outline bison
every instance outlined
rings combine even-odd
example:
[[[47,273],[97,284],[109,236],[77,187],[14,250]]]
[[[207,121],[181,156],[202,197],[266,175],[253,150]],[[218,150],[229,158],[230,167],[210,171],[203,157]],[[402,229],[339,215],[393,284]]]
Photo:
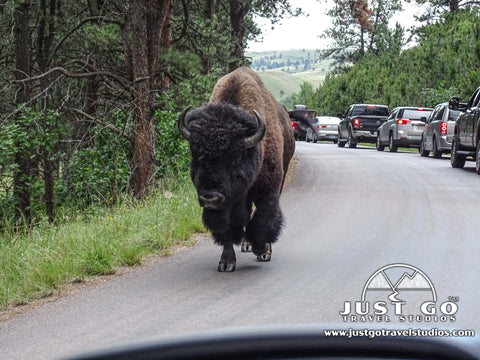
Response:
[[[218,267],[219,272],[233,272],[236,267],[236,258],[233,246],[241,244],[241,251],[253,251],[259,261],[270,261],[272,250],[271,244],[278,239],[284,220],[279,204],[279,199],[290,160],[295,150],[294,135],[286,108],[274,99],[273,95],[267,90],[259,76],[251,68],[242,67],[222,77],[215,86],[208,104],[189,111],[190,107],[186,108],[178,118],[178,126],[181,133],[189,142],[191,154],[191,177],[197,192],[199,204],[203,209],[202,217],[204,224],[212,233],[215,243],[224,247]]]

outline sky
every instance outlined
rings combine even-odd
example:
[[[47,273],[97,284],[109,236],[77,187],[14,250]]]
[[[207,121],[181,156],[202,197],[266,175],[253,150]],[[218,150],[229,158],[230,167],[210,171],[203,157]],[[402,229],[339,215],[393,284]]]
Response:
[[[325,0],[290,0],[290,3],[294,9],[298,7],[302,8],[307,16],[303,15],[298,17],[284,19],[278,24],[274,25],[274,29],[272,31],[270,22],[259,18],[258,23],[262,27],[263,37],[263,42],[249,42],[247,51],[263,51],[278,50],[301,49],[320,49],[325,48],[329,44],[327,39],[323,39],[319,37],[324,30],[328,29],[331,25],[330,17],[325,13],[333,5],[333,0],[328,0],[326,5]],[[408,28],[414,24],[413,14],[419,11],[416,5],[403,3],[404,10],[395,16],[392,20],[394,22],[398,21],[403,27]]]

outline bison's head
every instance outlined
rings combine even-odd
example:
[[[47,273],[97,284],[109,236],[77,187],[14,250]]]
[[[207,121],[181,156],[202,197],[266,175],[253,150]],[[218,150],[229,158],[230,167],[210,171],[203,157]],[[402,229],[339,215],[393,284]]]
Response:
[[[189,108],[185,109],[178,119],[179,130],[189,142],[192,156],[191,167],[191,178],[197,190],[200,205],[207,209],[213,210],[226,209],[246,196],[249,189],[255,180],[260,169],[263,153],[259,144],[265,133],[265,124],[261,116],[254,110],[252,114],[236,106],[224,103],[213,103],[188,112]]]

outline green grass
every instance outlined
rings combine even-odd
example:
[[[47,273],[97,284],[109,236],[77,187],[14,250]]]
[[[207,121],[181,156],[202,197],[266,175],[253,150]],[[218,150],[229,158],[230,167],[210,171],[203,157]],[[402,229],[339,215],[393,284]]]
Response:
[[[260,71],[258,73],[268,90],[270,90],[276,99],[280,101],[285,98],[292,95],[294,93],[300,93],[300,87],[304,82],[308,82],[312,84],[314,89],[318,88],[324,80],[326,73],[320,69],[315,71],[307,71],[293,74],[277,70]]]
[[[418,148],[408,148],[400,147],[399,146],[398,151],[404,151],[408,152],[419,153]],[[371,147],[375,148],[376,146],[376,144],[368,143],[358,143],[358,145],[369,147]],[[386,151],[388,151],[387,149]],[[387,147],[388,149],[388,146]]]
[[[291,74],[286,73],[279,71],[263,71],[258,73],[268,90],[270,90],[276,99],[279,100],[294,93],[300,92],[300,86],[304,81],[298,77]]]
[[[113,274],[118,267],[139,265],[146,254],[167,255],[173,245],[188,242],[191,235],[204,230],[201,220],[201,210],[197,203],[195,190],[190,180],[162,183],[152,196],[142,201],[126,200],[114,209],[92,208],[88,216],[79,215],[72,219],[65,218],[62,224],[54,226],[43,224],[31,229],[20,231],[0,234],[0,311],[9,305],[24,304],[38,298],[44,297],[57,292],[64,284],[82,281],[91,276]]]
[[[252,63],[252,67],[260,76],[268,89],[272,92],[276,99],[280,101],[290,96],[294,93],[299,93],[301,84],[305,82],[311,83],[314,89],[318,88],[323,82],[327,73],[331,70],[332,60],[319,60],[319,54],[317,49],[299,49],[295,50],[291,50],[268,51],[260,52],[249,52],[245,55],[250,58]],[[275,68],[269,67],[273,62],[286,63],[290,62],[291,65]],[[308,70],[305,70],[304,62],[307,58],[309,62]],[[261,59],[264,65],[257,65]]]

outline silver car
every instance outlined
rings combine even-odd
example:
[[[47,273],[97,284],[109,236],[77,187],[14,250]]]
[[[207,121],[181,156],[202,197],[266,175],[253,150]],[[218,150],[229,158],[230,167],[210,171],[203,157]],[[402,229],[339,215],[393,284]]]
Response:
[[[325,116],[318,116],[314,118],[313,125],[316,131],[314,132],[311,128],[307,128],[306,135],[306,142],[312,141],[315,143],[319,140],[333,141],[333,143],[337,143],[338,139],[338,125],[341,119],[337,117]]]
[[[450,153],[452,141],[454,134],[455,121],[460,113],[460,111],[458,110],[449,109],[449,104],[447,101],[436,106],[426,122],[425,129],[423,130],[421,142],[419,150],[421,156],[427,157],[431,150],[433,158],[440,158],[443,153]]]
[[[396,152],[400,146],[405,147],[420,147],[422,134],[427,119],[433,110],[432,108],[404,107],[397,107],[391,111],[386,122],[379,127],[377,135],[376,147],[378,151],[383,151],[386,145],[388,146],[390,152]]]

